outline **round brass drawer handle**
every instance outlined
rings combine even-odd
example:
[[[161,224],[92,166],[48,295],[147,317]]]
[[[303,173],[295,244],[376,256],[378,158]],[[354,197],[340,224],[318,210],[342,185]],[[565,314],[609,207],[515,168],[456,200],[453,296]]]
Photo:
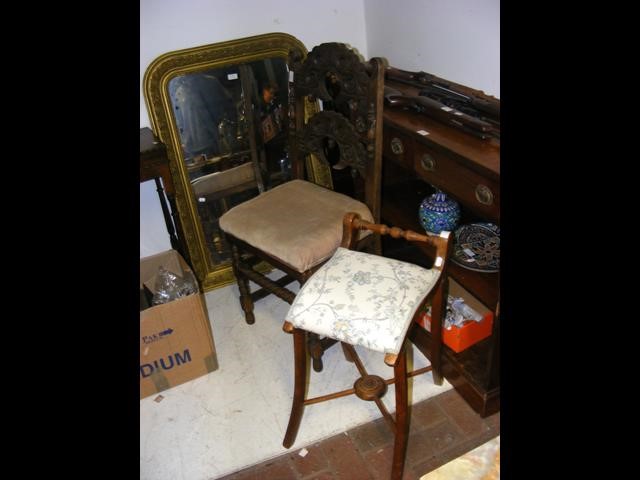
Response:
[[[404,153],[404,147],[402,142],[399,138],[395,137],[391,140],[390,144],[392,152],[397,155]]]
[[[436,167],[436,163],[434,157],[429,154],[425,153],[421,158],[421,167],[428,171],[434,171]]]
[[[475,190],[475,195],[477,200],[481,203],[485,205],[492,205],[494,201],[494,196],[490,188],[482,184],[478,184]]]

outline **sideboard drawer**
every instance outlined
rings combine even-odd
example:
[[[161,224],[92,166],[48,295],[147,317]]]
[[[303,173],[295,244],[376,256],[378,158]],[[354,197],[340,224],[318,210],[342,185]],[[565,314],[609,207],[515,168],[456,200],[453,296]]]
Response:
[[[421,143],[416,142],[414,146],[414,168],[420,177],[434,186],[455,197],[463,204],[463,208],[467,208],[492,221],[500,223],[500,187],[498,182],[486,178],[456,161],[456,160]]]
[[[414,169],[413,150],[413,141],[411,137],[394,128],[385,126],[383,137],[383,155],[410,170]]]

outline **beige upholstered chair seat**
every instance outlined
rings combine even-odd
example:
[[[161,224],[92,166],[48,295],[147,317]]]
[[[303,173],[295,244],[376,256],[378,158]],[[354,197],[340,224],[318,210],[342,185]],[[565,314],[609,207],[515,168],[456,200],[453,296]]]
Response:
[[[373,221],[373,217],[368,207],[355,199],[303,180],[292,180],[230,209],[219,220],[220,227],[229,234],[275,257],[299,272],[303,272],[324,261],[332,255],[340,244],[342,236],[342,221],[346,212],[358,212],[366,221]]]
[[[191,182],[194,193],[197,197],[204,196],[225,190],[248,183],[255,182],[255,172],[252,162],[248,162],[230,169],[212,173],[201,177]]]

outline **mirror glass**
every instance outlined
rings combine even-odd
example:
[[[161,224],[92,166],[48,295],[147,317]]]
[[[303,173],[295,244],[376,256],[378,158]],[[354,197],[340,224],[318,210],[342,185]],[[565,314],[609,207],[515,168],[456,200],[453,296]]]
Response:
[[[234,282],[230,264],[230,251],[218,226],[218,218],[227,210],[291,178],[287,131],[290,118],[289,97],[289,62],[306,57],[307,51],[301,42],[288,34],[274,33],[166,53],[154,60],[145,71],[144,94],[154,133],[167,147],[170,169],[175,185],[175,200],[191,265],[205,291]]]
[[[230,251],[218,226],[218,218],[228,209],[291,178],[287,142],[288,86],[288,66],[283,58],[269,58],[240,65],[235,65],[176,76],[169,81],[168,86],[172,109],[179,135],[183,161],[197,204],[197,209],[211,262],[216,264],[230,260]]]

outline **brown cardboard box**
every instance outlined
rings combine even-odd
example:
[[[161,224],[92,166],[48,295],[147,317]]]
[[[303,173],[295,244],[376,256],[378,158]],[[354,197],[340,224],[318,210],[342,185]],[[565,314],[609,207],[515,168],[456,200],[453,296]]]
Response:
[[[140,399],[217,370],[218,366],[213,337],[203,294],[199,292],[170,302],[145,309],[140,312]],[[191,270],[183,259],[175,249],[140,259],[140,287],[147,286],[153,293],[156,275],[160,266],[182,277]]]

